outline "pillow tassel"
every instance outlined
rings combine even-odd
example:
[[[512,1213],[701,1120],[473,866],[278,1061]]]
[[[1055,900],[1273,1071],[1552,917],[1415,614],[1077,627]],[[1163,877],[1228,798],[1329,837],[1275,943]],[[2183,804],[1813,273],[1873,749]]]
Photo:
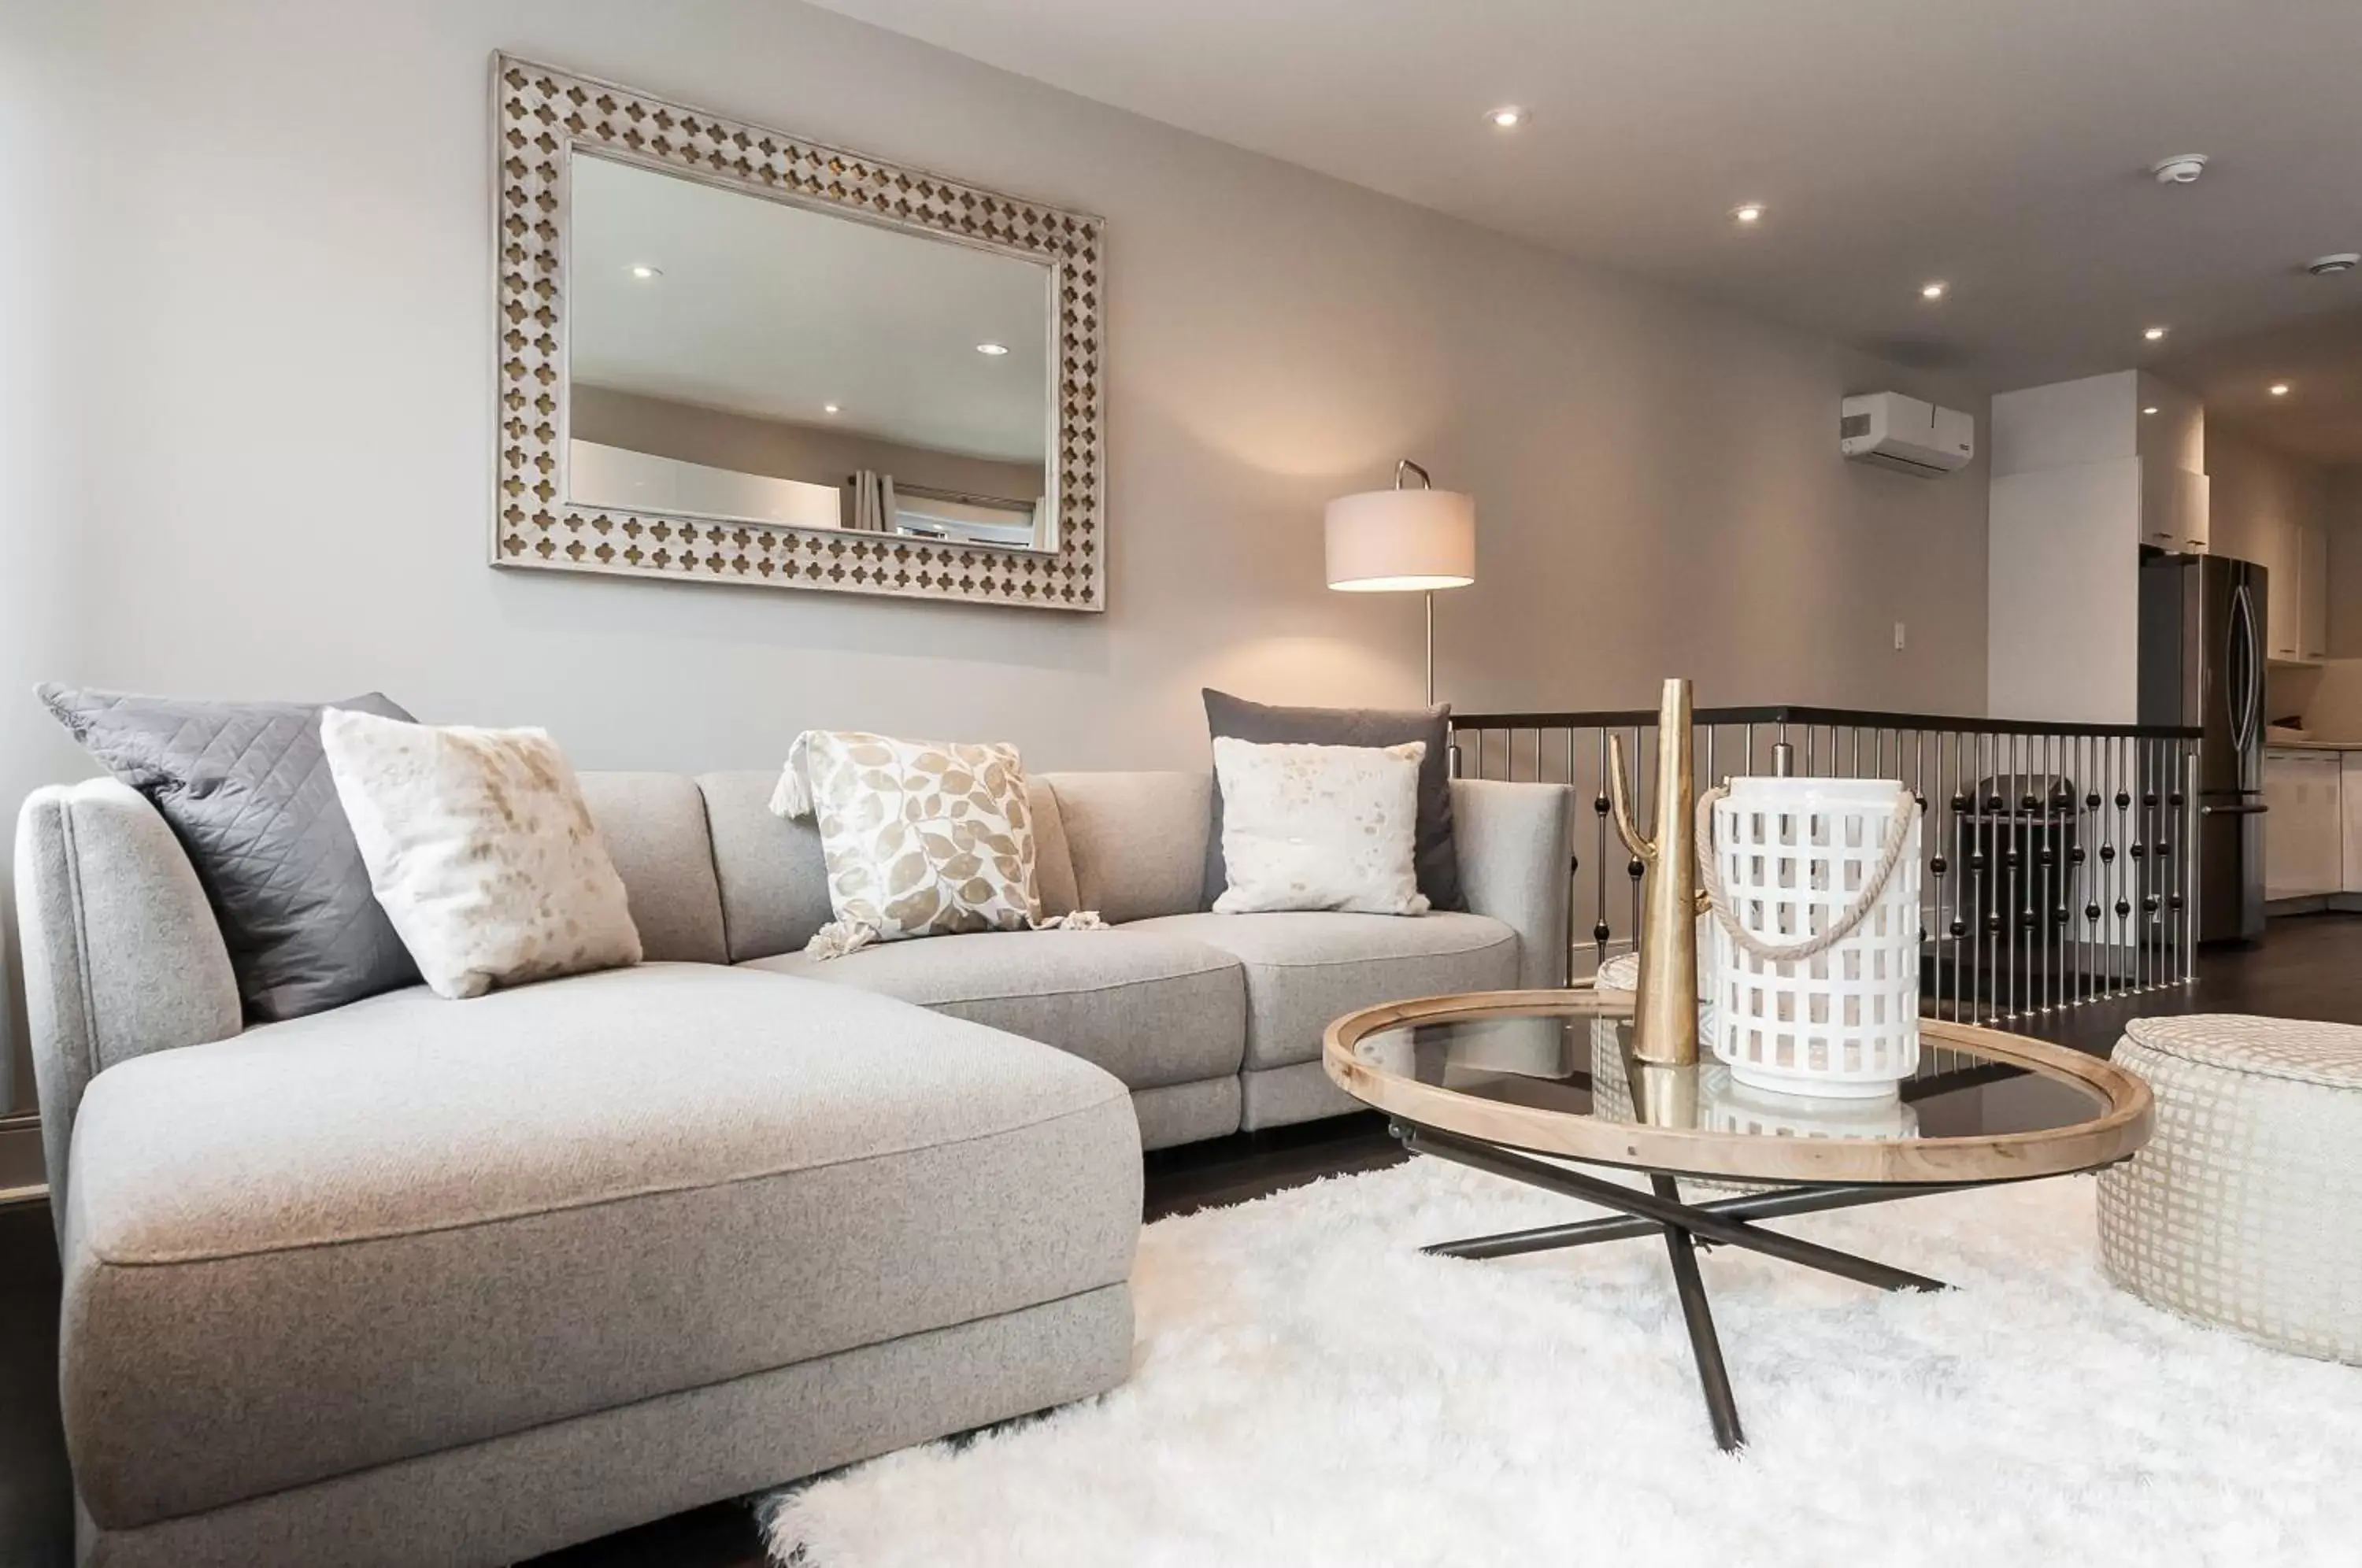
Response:
[[[1065,915],[1034,922],[1033,930],[1099,931],[1111,929],[1097,911],[1076,911]]]
[[[813,809],[808,777],[810,730],[800,734],[792,744],[778,782],[769,803],[769,811],[784,819],[794,820],[811,815]]]
[[[804,950],[806,954],[820,961],[840,958],[878,941],[880,934],[876,926],[861,922],[835,921],[822,926],[809,941]]]

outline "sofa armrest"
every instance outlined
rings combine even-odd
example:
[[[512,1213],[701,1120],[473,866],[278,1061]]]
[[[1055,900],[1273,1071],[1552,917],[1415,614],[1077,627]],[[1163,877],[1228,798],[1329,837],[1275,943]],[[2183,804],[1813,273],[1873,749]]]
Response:
[[[1462,886],[1471,911],[1502,921],[1517,930],[1520,938],[1520,987],[1548,989],[1567,984],[1569,973],[1568,920],[1572,884],[1573,795],[1567,786],[1548,783],[1457,779],[1451,782],[1454,840]]]
[[[148,1053],[234,1036],[242,1031],[242,1007],[226,948],[207,898],[178,839],[148,800],[113,778],[38,790],[25,803],[17,827],[15,878],[31,1044],[53,1215],[62,1217],[72,1121],[89,1081],[107,1066]]]

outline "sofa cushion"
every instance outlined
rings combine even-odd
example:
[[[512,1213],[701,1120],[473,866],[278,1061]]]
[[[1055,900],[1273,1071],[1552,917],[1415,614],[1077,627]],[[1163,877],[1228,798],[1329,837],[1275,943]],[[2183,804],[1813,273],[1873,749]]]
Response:
[[[1135,1089],[1232,1075],[1240,1068],[1245,1028],[1245,986],[1237,958],[1199,943],[1134,928],[972,933],[870,946],[826,962],[800,953],[757,960],[750,966],[874,991],[1052,1044],[1107,1069]]]
[[[731,963],[800,949],[833,917],[824,856],[817,826],[810,818],[789,821],[774,814],[768,805],[778,780],[777,772],[738,771],[701,774],[696,779],[705,807]]]
[[[1263,1069],[1318,1059],[1326,1025],[1344,1013],[1378,1003],[1446,993],[1508,988],[1517,985],[1520,943],[1513,927],[1482,915],[1447,912],[1405,917],[1321,911],[1228,915],[1198,912],[1135,922],[1124,931],[1179,937],[1233,954],[1243,963],[1247,1002],[1245,1066]]]
[[[1201,897],[1211,783],[1210,774],[1175,772],[1078,772],[1044,775],[1055,794],[1070,855],[1078,908],[1096,911],[1107,921],[1117,923],[1205,909],[1208,902]]]
[[[613,863],[627,889],[630,911],[648,961],[728,962],[722,911],[703,800],[695,781],[685,775],[657,772],[585,771],[577,778]]]
[[[1141,1210],[1137,1128],[1122,1085],[1072,1055],[852,988],[717,966],[651,965],[520,988],[458,1006],[414,988],[225,1041],[139,1057],[97,1076],[81,1110],[67,1220],[61,1387],[80,1495],[98,1525],[121,1529],[399,1459],[1099,1287],[1127,1278]]]

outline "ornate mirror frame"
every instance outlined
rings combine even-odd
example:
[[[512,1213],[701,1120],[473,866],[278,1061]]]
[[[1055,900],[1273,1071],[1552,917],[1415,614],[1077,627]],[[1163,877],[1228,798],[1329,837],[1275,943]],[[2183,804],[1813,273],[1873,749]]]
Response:
[[[494,61],[498,436],[491,561],[502,567],[1097,612],[1105,609],[1104,420],[1102,375],[1101,221],[679,105],[589,77],[496,54]],[[1049,449],[1056,502],[1055,551],[945,544],[922,538],[574,506],[567,501],[569,171],[577,149],[766,197],[1043,262],[1050,270],[1055,339],[1051,361],[1055,426]]]

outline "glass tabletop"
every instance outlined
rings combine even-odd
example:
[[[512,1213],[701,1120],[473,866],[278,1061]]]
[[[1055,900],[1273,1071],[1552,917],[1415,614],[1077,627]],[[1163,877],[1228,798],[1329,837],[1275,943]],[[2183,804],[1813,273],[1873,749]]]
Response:
[[[1886,1093],[1846,1097],[1797,1094],[1743,1083],[1709,1056],[1695,1066],[1662,1066],[1633,1059],[1628,1004],[1609,994],[1577,990],[1499,998],[1447,998],[1352,1015],[1331,1029],[1330,1076],[1356,1096],[1407,1121],[1518,1147],[1648,1169],[1771,1180],[1986,1181],[2103,1165],[2146,1141],[2148,1110],[2146,1088],[2105,1063],[2054,1045],[1986,1030],[1926,1021],[1915,1073]]]

